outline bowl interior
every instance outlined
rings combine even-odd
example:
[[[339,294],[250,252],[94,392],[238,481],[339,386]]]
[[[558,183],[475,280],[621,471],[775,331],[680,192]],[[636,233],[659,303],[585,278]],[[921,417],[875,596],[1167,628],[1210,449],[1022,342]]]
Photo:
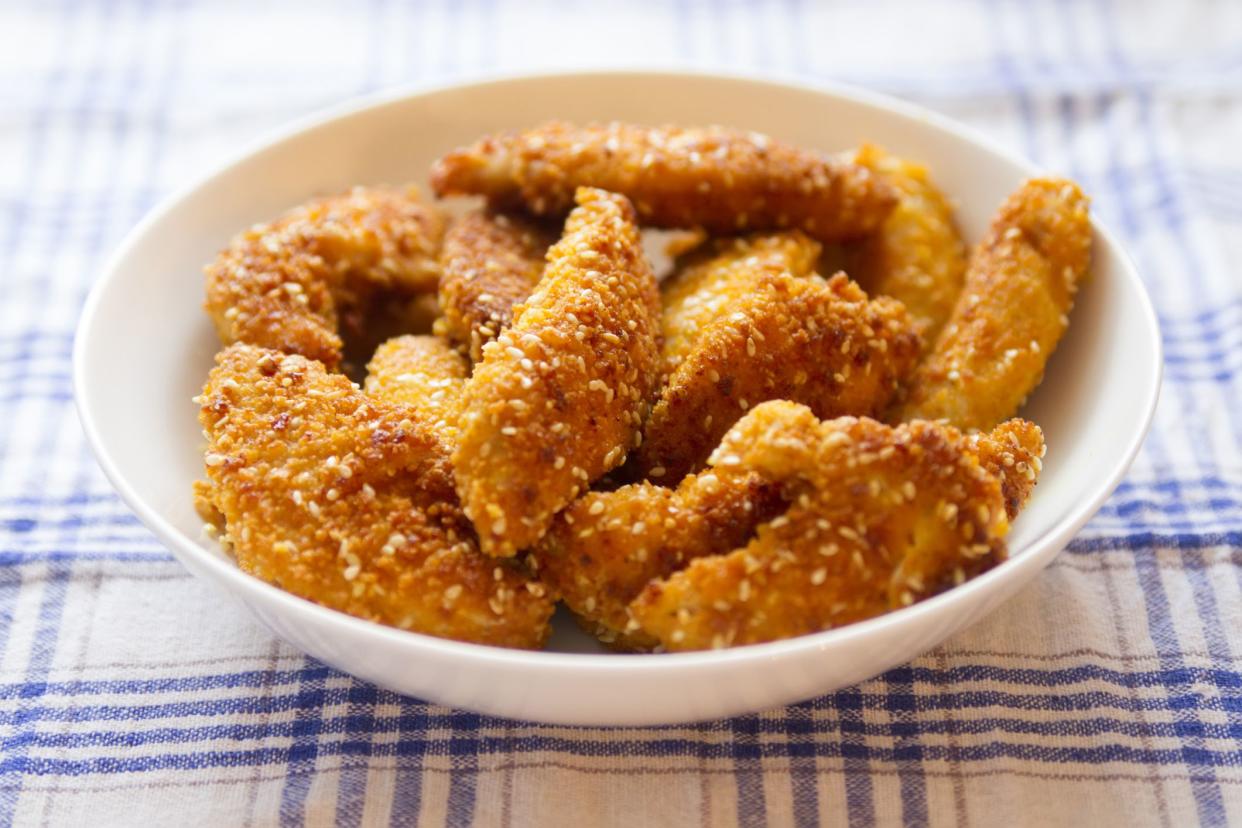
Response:
[[[173,199],[136,230],[105,271],[80,329],[75,372],[83,420],[106,470],[141,517],[182,554],[222,556],[215,544],[204,539],[190,496],[190,484],[201,475],[201,438],[191,397],[199,392],[219,343],[202,309],[202,268],[235,232],[316,194],[330,193],[354,184],[423,182],[429,165],[440,153],[489,131],[532,125],[546,119],[620,119],[648,123],[722,123],[761,131],[806,147],[836,151],[869,141],[928,164],[937,182],[960,203],[957,218],[968,241],[977,241],[998,204],[1033,169],[942,120],[887,102],[753,81],[679,75],[609,74],[548,77],[493,82],[390,100],[315,123],[245,157]],[[1119,465],[1125,464],[1145,429],[1158,377],[1159,353],[1146,300],[1129,264],[1108,235],[1097,232],[1093,275],[1082,292],[1067,336],[1050,363],[1045,380],[1022,412],[1043,427],[1050,448],[1037,494],[1011,534],[1012,555],[1020,558],[1034,541],[1104,494]],[[569,623],[560,623],[551,649],[571,652],[596,651],[596,645]]]

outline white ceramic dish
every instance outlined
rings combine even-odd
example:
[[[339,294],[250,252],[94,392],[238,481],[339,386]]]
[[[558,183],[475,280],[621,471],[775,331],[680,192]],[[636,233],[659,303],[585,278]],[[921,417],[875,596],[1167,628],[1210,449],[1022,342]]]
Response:
[[[310,197],[356,184],[421,181],[434,157],[487,131],[532,125],[546,119],[620,119],[646,123],[720,123],[759,130],[804,146],[836,151],[868,140],[928,163],[940,185],[961,202],[957,218],[969,240],[977,240],[1001,200],[1035,168],[951,122],[912,106],[853,89],[806,87],[735,78],[655,73],[606,73],[514,78],[364,101],[297,124],[166,201],[137,227],[114,255],[86,304],[75,345],[74,384],[83,426],[105,472],[129,505],[189,569],[236,596],[276,634],[323,661],[382,686],[428,700],[497,715],[544,722],[594,725],[676,723],[771,708],[858,682],[918,655],[995,608],[1049,563],[1112,492],[1142,442],[1157,398],[1162,361],[1156,319],[1133,265],[1110,234],[1096,225],[1094,273],[1080,296],[1070,330],[1024,413],[1042,425],[1050,449],[1036,496],[1012,529],[1011,560],[971,582],[915,606],[846,628],[776,643],[708,653],[640,656],[606,655],[569,623],[560,623],[549,652],[519,652],[442,640],[367,623],[286,594],[243,573],[204,536],[191,502],[190,483],[201,474],[200,436],[191,397],[197,393],[219,345],[201,306],[201,268],[234,232]]]

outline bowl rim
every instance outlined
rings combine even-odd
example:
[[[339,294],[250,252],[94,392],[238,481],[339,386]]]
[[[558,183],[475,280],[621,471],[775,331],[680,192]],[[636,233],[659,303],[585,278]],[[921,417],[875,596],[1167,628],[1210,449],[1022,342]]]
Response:
[[[582,71],[482,73],[433,84],[402,84],[324,107],[265,132],[165,196],[132,227],[105,262],[91,289],[79,317],[72,353],[73,397],[81,426],[105,476],[142,523],[158,537],[180,563],[198,574],[201,566],[247,599],[275,605],[288,617],[343,627],[342,632],[385,639],[388,644],[439,656],[505,663],[534,670],[557,672],[567,668],[599,674],[640,671],[645,673],[720,666],[738,662],[785,660],[921,622],[953,604],[968,604],[973,593],[990,591],[994,582],[1016,578],[1022,570],[1044,567],[1109,498],[1131,466],[1151,426],[1162,383],[1164,356],[1157,315],[1135,264],[1114,233],[1092,215],[1092,228],[1116,256],[1120,273],[1138,299],[1141,319],[1154,350],[1138,423],[1121,454],[1094,495],[1083,500],[1023,547],[1023,551],[963,584],[912,605],[842,627],[776,641],[718,650],[652,654],[574,653],[514,649],[442,638],[364,620],[289,593],[246,573],[232,561],[211,553],[172,524],[132,488],[104,440],[93,415],[86,366],[88,344],[97,337],[98,313],[104,296],[119,279],[120,266],[156,224],[199,190],[245,162],[307,132],[355,116],[420,97],[469,89],[573,79],[628,79],[647,82],[693,79],[786,89],[835,98],[928,125],[999,157],[1033,177],[1043,172],[1039,166],[978,131],[937,112],[888,95],[837,81],[807,79],[779,72],[737,73],[673,67],[598,68]]]

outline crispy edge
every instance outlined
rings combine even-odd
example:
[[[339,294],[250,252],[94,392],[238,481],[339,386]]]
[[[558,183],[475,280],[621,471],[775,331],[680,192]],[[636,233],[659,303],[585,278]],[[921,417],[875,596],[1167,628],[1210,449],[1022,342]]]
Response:
[[[367,367],[364,391],[373,398],[408,406],[414,418],[431,426],[450,449],[456,444],[462,397],[470,365],[462,355],[440,337],[429,335],[405,335],[388,340],[378,348]]]
[[[246,345],[235,345],[221,352],[199,399],[201,421],[210,442],[205,457],[207,482],[195,490],[223,520],[221,539],[245,572],[302,597],[364,619],[442,637],[510,647],[538,647],[546,639],[553,597],[521,567],[490,560],[477,551],[471,528],[455,502],[448,459],[434,432],[416,421],[408,408],[366,396],[341,375],[327,373],[320,362]]]
[[[649,483],[632,484],[610,492],[588,493],[563,511],[529,557],[542,578],[557,591],[585,628],[606,644],[620,650],[649,650],[658,642],[636,631],[627,634],[628,606],[651,579],[670,575],[698,556],[724,553],[746,543],[760,524],[784,507],[779,487],[754,474],[733,474],[720,470],[686,477],[675,491]]]
[[[1030,498],[1037,483],[1046,449],[1042,431],[1039,426],[1027,420],[1015,418],[1000,424],[988,432],[974,432],[969,438],[982,466],[999,479],[1006,504],[1006,513],[1011,521],[1018,515]]]
[[[347,334],[361,333],[370,301],[378,295],[409,294],[432,290],[438,279],[437,251],[444,225],[437,210],[418,201],[417,191],[355,188],[347,193],[305,203],[269,224],[257,225],[239,234],[206,270],[206,308],[223,343],[244,342],[316,359],[333,369],[341,362],[342,328]]]
[[[950,203],[932,181],[925,166],[890,155],[873,145],[863,145],[856,154],[855,162],[871,170],[890,184],[898,194],[897,205],[874,234],[861,241],[848,252],[845,269],[869,294],[890,296],[905,305],[924,342],[933,343],[951,314],[961,293],[967,265],[966,246],[957,228]]]
[[[498,213],[485,209],[468,213],[449,227],[441,252],[440,303],[444,314],[435,331],[449,338],[466,350],[473,363],[482,360],[482,348],[512,322],[513,307],[526,300],[542,276],[548,249],[556,240],[556,233],[541,223],[513,214]]]
[[[506,557],[535,543],[548,528],[554,516],[596,478],[620,464],[639,438],[658,372],[659,295],[655,277],[642,251],[631,205],[621,196],[583,187],[578,196],[579,207],[569,216],[562,239],[550,250],[544,276],[532,296],[516,310],[513,324],[485,347],[464,394],[460,442],[453,459],[464,510],[475,523],[485,553]]]
[[[999,481],[983,468],[958,430],[939,424],[921,421],[892,428],[872,420],[846,417],[820,423],[808,409],[785,401],[760,405],[731,431],[712,458],[712,466],[752,470],[785,483],[797,492],[788,511],[760,527],[754,541],[730,554],[701,557],[668,578],[651,582],[630,606],[634,627],[658,639],[669,650],[709,649],[775,640],[851,623],[915,602],[966,580],[1003,559],[1008,525]]]
[[[897,201],[891,187],[864,167],[789,145],[762,134],[723,127],[649,127],[613,122],[579,126],[555,121],[531,129],[494,134],[442,157],[433,165],[431,179],[436,195],[485,195],[496,205],[519,205],[537,215],[562,216],[572,205],[576,186],[597,187],[624,195],[635,204],[641,224],[669,228],[703,228],[714,234],[797,228],[823,241],[837,241],[864,236],[879,226]]]
[[[1073,182],[1062,179],[1031,179],[1010,196],[995,217],[985,239],[973,254],[961,296],[935,347],[919,367],[909,387],[907,400],[898,412],[898,419],[945,419],[963,429],[988,429],[1014,415],[1042,378],[1046,363],[1065,331],[1076,292],[1090,265],[1091,233],[1087,199]]]
[[[884,297],[871,300],[841,273],[827,281],[817,276],[797,277],[783,274],[766,274],[723,306],[716,320],[701,329],[692,351],[675,367],[647,420],[642,446],[633,461],[634,474],[673,482],[702,466],[723,435],[749,408],[768,400],[785,399],[809,405],[818,416],[878,415],[888,407],[900,386],[914,369],[920,343],[901,304]]]

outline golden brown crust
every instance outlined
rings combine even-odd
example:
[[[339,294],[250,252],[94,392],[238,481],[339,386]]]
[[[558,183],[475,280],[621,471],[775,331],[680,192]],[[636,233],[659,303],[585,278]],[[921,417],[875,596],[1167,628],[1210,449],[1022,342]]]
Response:
[[[946,419],[962,429],[988,429],[1013,415],[1042,378],[1045,364],[1067,327],[1069,314],[1079,282],[1085,277],[1090,263],[1091,231],[1086,198],[1074,183],[1061,179],[1031,179],[1011,195],[995,217],[987,235],[971,259],[964,288],[953,313],[931,353],[917,371],[898,419]]]
[[[755,540],[730,554],[699,557],[678,573],[649,584],[630,607],[635,626],[670,650],[704,649],[770,641],[852,623],[926,598],[993,566],[1004,557],[1008,525],[999,481],[984,469],[959,431],[936,423],[916,422],[893,428],[868,419],[842,418],[821,423],[806,407],[778,400],[756,408],[732,429],[710,460],[715,468],[751,471],[782,483],[793,502],[787,513],[759,527]]]
[[[554,587],[587,630],[617,650],[649,650],[657,641],[640,633],[627,634],[628,605],[651,579],[671,575],[697,556],[722,554],[747,543],[757,526],[783,508],[779,488],[756,475],[709,472],[686,477],[676,490],[642,482],[609,492],[588,493],[560,513],[549,531],[531,553],[531,561],[545,582]]]
[[[1041,428],[1030,421],[1015,418],[999,424],[989,432],[972,433],[969,438],[982,466],[999,479],[1006,504],[1006,513],[1011,521],[1018,515],[1029,499],[1037,483],[1046,449]]]
[[[482,360],[482,345],[495,339],[499,332],[511,324],[513,308],[527,298],[542,276],[547,250],[556,240],[556,232],[542,224],[516,215],[477,210],[464,216],[451,225],[445,236],[440,260],[442,269],[438,294],[444,315],[436,330],[466,349],[473,363]]]
[[[923,165],[889,155],[877,147],[865,144],[857,153],[854,162],[869,169],[893,186],[899,197],[896,206],[878,230],[848,251],[845,269],[869,294],[889,296],[905,305],[917,330],[930,347],[950,315],[961,292],[967,264],[966,247],[955,225],[952,206],[932,181]]]
[[[713,318],[697,327],[697,336],[673,369],[645,427],[643,444],[632,463],[636,473],[674,485],[683,474],[700,469],[723,434],[751,407],[768,400],[783,399],[809,404],[818,416],[877,415],[888,407],[897,389],[913,369],[920,345],[900,304],[886,297],[870,301],[858,287],[840,274],[827,281],[814,275],[800,277],[760,268],[754,270],[734,269],[726,283],[709,285],[702,303],[713,307]]]
[[[890,187],[862,167],[793,147],[757,133],[716,126],[695,128],[639,126],[612,122],[579,126],[554,121],[528,130],[495,134],[442,157],[432,168],[432,185],[437,195],[486,195],[494,205],[520,205],[537,215],[558,216],[572,208],[575,187],[591,186],[623,194],[634,202],[641,224],[669,228],[701,227],[714,234],[798,228],[821,240],[836,241],[860,237],[877,228],[894,205],[895,197]]]
[[[661,373],[665,379],[693,352],[702,330],[729,312],[731,304],[751,294],[756,283],[763,275],[787,272],[800,278],[814,273],[821,245],[798,231],[788,232],[719,239],[696,246],[676,261],[676,271],[661,285],[662,327]]]
[[[514,323],[483,349],[483,361],[477,365],[465,391],[459,447],[453,457],[462,504],[478,530],[481,544],[486,553],[505,557],[530,546],[543,535],[555,515],[595,479],[622,462],[639,435],[657,377],[659,308],[658,286],[643,253],[629,203],[621,196],[583,187],[561,240],[550,250],[544,276],[529,300],[516,309]]]
[[[427,335],[408,335],[390,339],[378,348],[368,366],[364,389],[372,398],[409,406],[414,418],[431,426],[450,450],[456,443],[462,395],[469,372],[469,364],[465,358],[440,337]]]
[[[435,254],[442,234],[442,219],[433,208],[419,202],[415,191],[356,188],[345,194],[308,202],[271,223],[256,226],[238,235],[206,270],[206,307],[224,344],[243,342],[307,356],[333,368],[341,362],[341,331],[361,330],[368,305],[377,294],[409,295],[434,289],[439,272]]]
[[[477,549],[472,528],[456,504],[447,456],[434,430],[421,423],[408,407],[368,397],[342,375],[327,373],[320,362],[248,345],[234,345],[221,353],[202,393],[200,419],[210,442],[205,459],[208,484],[196,487],[202,509],[223,519],[225,541],[244,571],[294,594],[365,619],[442,637],[513,647],[539,647],[546,637],[553,603],[548,591],[518,566],[485,558]]]

